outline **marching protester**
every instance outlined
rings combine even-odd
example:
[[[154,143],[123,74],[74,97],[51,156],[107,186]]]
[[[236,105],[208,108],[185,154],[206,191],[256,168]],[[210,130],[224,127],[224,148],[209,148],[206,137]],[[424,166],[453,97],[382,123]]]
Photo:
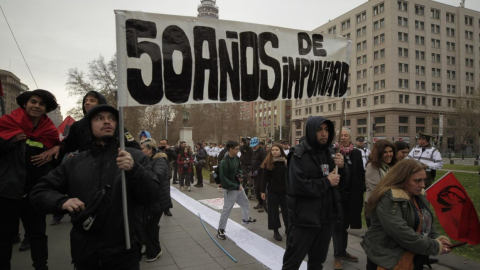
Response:
[[[168,144],[168,140],[166,139],[160,139],[159,143],[158,144],[158,152],[161,153],[165,153],[168,169],[167,178],[169,182],[172,177],[172,161],[175,160],[176,162],[177,157],[174,152],[170,147]],[[170,202],[168,209],[163,212],[167,216],[172,216],[170,209],[173,208],[173,204],[170,197]],[[169,195],[170,196],[170,192]]]
[[[180,154],[178,155],[177,162],[179,178],[180,186],[180,190],[185,191],[185,187],[187,187],[188,191],[191,191],[191,185],[190,181],[191,179],[191,175],[193,172],[193,165],[194,161],[191,153],[186,146],[180,148]]]
[[[195,167],[195,160],[196,154],[193,150],[196,150],[196,146],[194,149],[192,149],[192,146],[188,145],[187,146],[188,151],[192,157],[193,160],[193,164],[191,164],[192,168],[192,173],[190,175],[190,185],[193,185],[194,183]]]
[[[46,214],[33,207],[30,191],[39,181],[39,179],[53,169],[54,164],[47,158],[46,149],[50,149],[59,143],[59,137],[58,130],[46,114],[56,109],[58,105],[55,96],[46,90],[38,89],[33,91],[26,91],[16,97],[16,101],[20,108],[13,110],[11,114],[5,115],[0,118],[0,215],[2,220],[0,224],[0,269],[10,269],[10,262],[12,255],[13,235],[18,233],[19,223],[21,217],[25,231],[30,243],[33,266],[36,270],[47,270],[48,250],[46,231]]]
[[[260,193],[262,180],[263,176],[263,169],[260,167],[267,155],[265,149],[260,146],[259,138],[255,137],[250,141],[250,146],[253,151],[252,156],[252,160],[251,171],[253,172],[252,177],[254,181],[255,187],[255,192],[256,198],[258,202],[257,206],[253,207],[254,209],[258,209],[258,212],[264,212],[263,205],[263,200]]]
[[[140,144],[142,152],[150,158],[151,162],[152,171],[156,174],[157,178],[160,182],[160,193],[158,194],[159,198],[158,202],[146,207],[144,210],[143,220],[144,230],[144,235],[143,239],[146,247],[145,252],[147,262],[152,262],[158,259],[162,255],[162,251],[159,240],[159,224],[162,214],[166,211],[168,211],[171,205],[170,186],[168,175],[167,155],[161,152],[157,153],[155,140],[148,138],[141,140]]]
[[[139,136],[140,137],[140,141],[148,138],[151,138],[151,136],[149,132],[144,130],[142,130]]]
[[[228,219],[235,202],[242,208],[242,224],[245,225],[251,224],[256,222],[256,219],[252,219],[249,215],[249,208],[250,206],[249,201],[240,182],[241,181],[240,177],[241,173],[240,161],[237,155],[239,148],[239,143],[234,141],[228,141],[226,145],[227,152],[220,162],[219,175],[224,196],[224,205],[221,214],[219,224],[217,231],[217,237],[222,240],[226,239],[225,231]]]
[[[44,177],[40,181],[32,190],[31,197],[34,206],[48,213],[56,213],[71,212],[73,226],[70,235],[72,261],[76,270],[106,269],[131,270],[139,269],[139,264],[141,244],[138,239],[142,234],[142,219],[134,213],[141,211],[141,206],[147,207],[159,200],[160,183],[155,174],[148,169],[150,165],[149,158],[138,150],[126,147],[124,151],[119,148],[119,131],[117,127],[119,112],[114,108],[107,105],[98,105],[89,110],[85,118],[92,140],[89,150],[78,154],[71,158]],[[126,249],[122,208],[121,170],[125,170],[128,208],[130,223],[131,250]]]
[[[445,254],[451,252],[449,238],[439,235],[434,225],[433,218],[429,203],[425,197],[425,181],[427,177],[424,167],[420,162],[413,160],[403,160],[393,167],[380,183],[370,196],[366,212],[370,215],[371,225],[361,244],[367,256],[367,270],[388,269],[423,269],[423,265],[428,255]]]
[[[176,146],[173,150],[175,154],[175,158],[176,159],[172,160],[173,170],[173,180],[172,184],[179,184],[178,179],[179,178],[178,173],[178,167],[177,160],[180,153],[184,153],[183,152],[182,148],[186,147],[186,142],[184,141],[180,141],[178,146]]]
[[[274,144],[272,148],[260,167],[264,169],[261,190],[261,196],[264,201],[266,198],[265,192],[268,188],[268,229],[274,231],[274,239],[278,241],[283,239],[278,230],[281,226],[279,214],[279,206],[281,209],[286,233],[288,226],[288,215],[286,191],[285,177],[286,169],[286,156],[280,144]]]
[[[364,170],[366,170],[366,166],[368,162],[368,157],[369,157],[371,152],[370,151],[365,145],[365,137],[363,136],[358,136],[356,139],[356,149],[360,150],[362,155]]]
[[[307,254],[309,255],[308,262],[308,269],[322,269],[326,258],[335,222],[341,216],[341,208],[339,195],[336,187],[348,179],[348,167],[344,166],[344,157],[339,153],[335,154],[334,150],[330,147],[335,134],[333,122],[323,117],[317,116],[307,118],[305,133],[305,139],[296,146],[291,148],[288,158],[287,179],[287,201],[289,220],[286,249],[283,260],[283,270],[298,269]],[[334,170],[336,165],[339,169],[339,175]]]
[[[396,141],[395,144],[395,146],[397,153],[396,157],[398,162],[401,161],[407,157],[409,153],[410,149],[410,147],[406,142],[402,141]]]
[[[366,183],[365,208],[367,208],[367,203],[371,195],[376,188],[380,181],[397,162],[395,145],[389,141],[384,139],[381,139],[376,141],[373,145],[372,151],[369,158],[365,175]],[[365,217],[368,228],[371,224],[369,216],[366,214]]]
[[[198,188],[203,187],[203,177],[202,173],[203,169],[206,164],[207,153],[200,142],[197,142],[195,146],[197,151],[196,158],[196,163],[195,167],[197,178],[197,184],[194,186]]]
[[[419,132],[417,138],[417,146],[412,149],[409,154],[407,158],[414,159],[419,161],[426,166],[427,179],[425,182],[425,187],[428,188],[435,180],[436,174],[436,170],[443,168],[443,160],[440,152],[434,147],[430,144],[431,136],[425,133]]]
[[[348,179],[342,189],[339,189],[342,205],[342,210],[343,216],[339,219],[340,223],[335,228],[333,233],[334,255],[333,269],[343,269],[343,260],[354,262],[358,262],[358,257],[351,254],[346,251],[348,240],[347,228],[356,229],[362,229],[362,223],[361,219],[363,206],[363,195],[365,191],[365,173],[362,158],[362,154],[359,150],[354,148],[351,139],[350,129],[344,127],[341,131],[341,140],[339,146],[340,152],[343,156],[349,172]]]
[[[241,146],[240,147],[240,152],[239,150],[240,156],[241,167],[243,174],[243,175],[247,175],[250,173],[252,158],[253,151],[250,145],[251,138],[249,137],[245,137],[247,138],[242,138],[243,145]],[[243,188],[245,188],[246,180],[247,179],[243,179],[242,184]]]

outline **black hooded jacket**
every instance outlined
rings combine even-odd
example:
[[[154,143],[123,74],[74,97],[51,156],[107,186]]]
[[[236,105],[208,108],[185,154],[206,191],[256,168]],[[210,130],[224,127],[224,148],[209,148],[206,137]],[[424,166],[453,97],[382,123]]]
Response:
[[[320,227],[322,223],[331,223],[337,220],[341,214],[340,199],[336,187],[331,187],[330,182],[327,177],[329,173],[333,171],[336,166],[332,157],[335,153],[331,146],[334,136],[334,127],[331,121],[323,117],[310,117],[306,122],[305,140],[298,145],[291,148],[288,157],[288,168],[286,176],[287,196],[287,203],[288,207],[290,224],[298,226],[311,227]],[[327,123],[329,134],[327,144],[323,146],[317,141],[317,128],[323,123]],[[338,171],[341,176],[340,184],[338,188],[342,188],[348,175],[348,168],[345,166]]]
[[[89,125],[85,118],[82,118],[81,120],[74,122],[70,128],[68,135],[61,143],[61,147],[64,153],[68,153],[78,151],[80,152],[87,151],[93,143],[93,140],[90,132],[89,131]],[[108,104],[106,99],[101,93],[94,91],[89,91],[84,97],[82,101],[82,109],[85,116],[86,112],[84,105],[87,96],[95,96],[99,101],[98,105],[103,104]],[[125,146],[141,150],[139,145],[128,132],[125,128],[125,133],[126,137],[125,142]]]
[[[141,217],[142,207],[148,207],[158,201],[161,183],[159,179],[151,169],[151,163],[148,157],[138,150],[130,148],[125,148],[132,156],[135,163],[131,171],[125,171],[127,191],[127,198],[132,248],[126,251],[122,207],[121,169],[119,170],[116,161],[118,154],[119,143],[117,130],[114,137],[104,145],[92,144],[88,151],[82,152],[69,159],[47,175],[41,178],[30,194],[33,205],[43,212],[57,214],[64,213],[61,206],[70,198],[77,198],[85,203],[85,210],[72,216],[73,227],[70,234],[71,250],[73,263],[82,263],[123,258],[130,258],[139,252],[141,248],[139,237],[142,233],[142,222]],[[84,217],[95,216],[91,230],[84,230],[81,225]],[[93,136],[89,128],[89,135]]]

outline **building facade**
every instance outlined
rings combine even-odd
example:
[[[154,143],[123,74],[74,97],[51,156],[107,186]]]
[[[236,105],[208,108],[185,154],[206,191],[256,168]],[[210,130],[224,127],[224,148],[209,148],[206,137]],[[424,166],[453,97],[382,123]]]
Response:
[[[28,86],[22,83],[20,79],[15,75],[9,71],[3,70],[0,69],[0,79],[3,87],[5,106],[5,113],[10,114],[11,112],[19,107],[16,102],[16,97],[25,91],[29,90]]]
[[[480,66],[480,12],[461,7],[456,7],[429,0],[406,1],[400,0],[371,0],[313,30],[321,33],[339,35],[350,38],[352,42],[349,81],[346,100],[344,126],[349,127],[353,137],[360,135],[367,137],[370,144],[378,139],[403,140],[413,146],[416,142],[415,135],[421,131],[443,138],[440,148],[447,151],[447,140],[454,139],[452,134],[446,134],[441,127],[449,124],[442,115],[452,113],[458,99],[467,98],[474,93],[480,82],[478,70]],[[292,116],[292,140],[298,140],[303,134],[305,121],[309,115],[322,115],[334,121],[339,126],[341,110],[341,100],[337,98],[323,97],[316,97],[311,99],[293,101]]]
[[[250,104],[253,108],[253,119],[252,124],[254,124],[256,128],[257,137],[262,141],[268,142],[269,140],[273,141],[286,140],[290,141],[290,122],[292,115],[291,105],[292,101],[288,100],[278,100],[274,101],[263,101],[244,103],[242,104]]]
[[[216,4],[216,0],[201,0],[201,4],[197,7],[198,14],[197,17],[205,17],[210,18],[219,19],[219,8]]]

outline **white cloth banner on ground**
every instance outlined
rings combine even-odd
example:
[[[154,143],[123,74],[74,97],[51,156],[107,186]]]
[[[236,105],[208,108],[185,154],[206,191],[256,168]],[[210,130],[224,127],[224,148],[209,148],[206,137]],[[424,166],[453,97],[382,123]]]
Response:
[[[269,268],[276,270],[282,268],[283,256],[286,250],[274,244],[262,237],[250,231],[243,226],[230,219],[228,221],[226,230],[228,238],[250,255]],[[203,220],[214,228],[217,228],[220,218],[220,214],[186,195],[177,189],[171,186],[170,189],[172,198],[184,207],[196,215],[200,213]],[[299,269],[307,269],[307,265],[304,261]],[[221,240],[218,244],[222,245]]]
[[[116,10],[118,93],[119,106],[131,106],[165,104],[191,104],[283,100],[309,98],[317,96],[343,96],[347,90],[350,54],[350,42],[347,38],[327,34],[248,23],[201,18]]]
[[[222,210],[224,205],[224,198],[213,198],[215,199],[210,199],[200,200],[198,201],[216,210]],[[236,202],[233,207],[234,208],[240,208],[240,207]]]

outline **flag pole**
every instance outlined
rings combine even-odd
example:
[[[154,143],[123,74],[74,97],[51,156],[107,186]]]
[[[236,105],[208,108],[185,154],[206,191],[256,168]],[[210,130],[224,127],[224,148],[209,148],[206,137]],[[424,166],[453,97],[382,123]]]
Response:
[[[340,120],[339,131],[337,139],[338,146],[336,150],[336,153],[339,153],[340,151],[340,143],[342,135],[343,124],[344,120],[345,102],[346,98],[342,98],[342,108],[340,116]],[[335,166],[335,174],[338,174],[338,166]]]
[[[126,93],[126,68],[127,68],[125,55],[126,51],[126,43],[125,22],[126,18],[125,11],[115,10],[116,30],[117,58],[117,75],[118,81],[117,100],[117,104],[119,112],[119,130],[120,146],[123,151],[125,148],[124,123],[123,114],[123,107],[120,101],[121,99],[121,93]],[[128,214],[128,212],[126,182],[125,171],[121,170],[122,201],[122,203],[125,234],[126,250],[131,249]]]

